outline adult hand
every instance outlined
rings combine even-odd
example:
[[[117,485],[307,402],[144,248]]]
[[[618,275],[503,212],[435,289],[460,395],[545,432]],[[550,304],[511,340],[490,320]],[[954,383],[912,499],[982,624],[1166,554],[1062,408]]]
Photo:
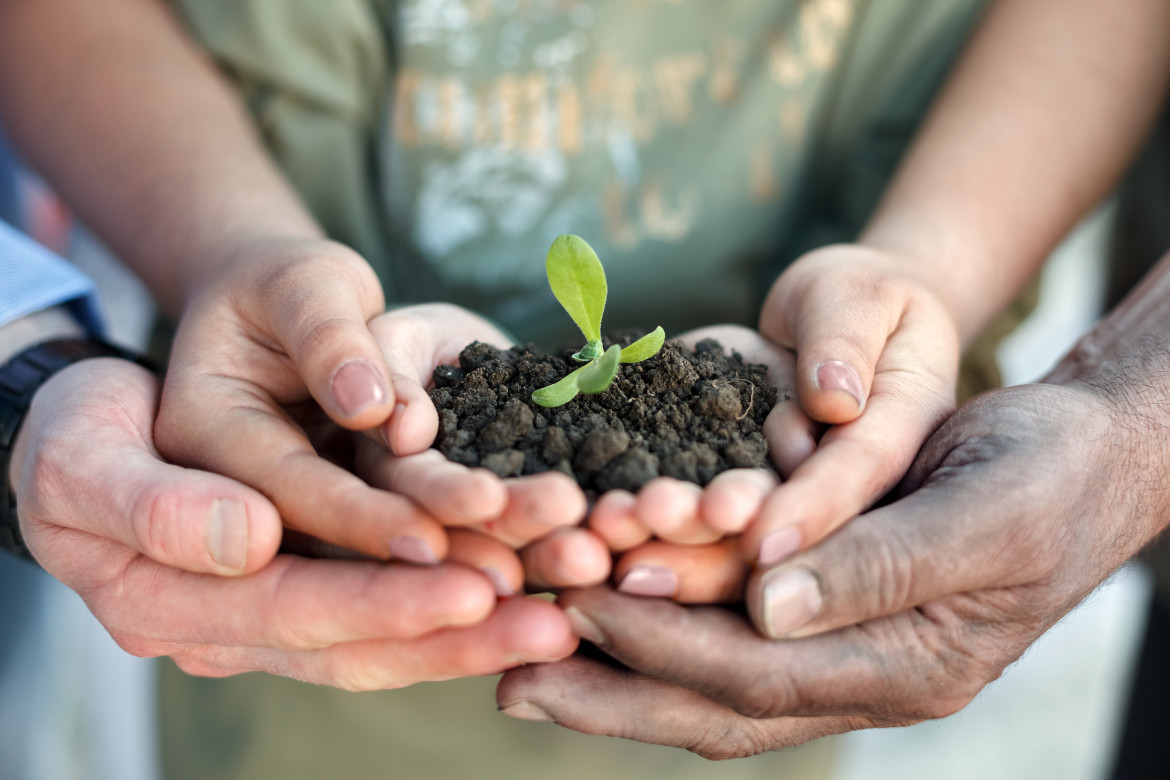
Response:
[[[119,360],[85,360],[54,375],[38,392],[18,439],[12,470],[23,534],[32,552],[45,569],[77,592],[122,648],[138,656],[170,655],[188,673],[217,676],[260,670],[353,690],[397,687],[417,681],[495,673],[518,663],[564,657],[577,644],[562,613],[550,604],[520,598],[498,605],[492,582],[473,568],[489,568],[496,552],[452,540],[452,558],[466,563],[424,567],[353,560],[314,560],[276,553],[282,535],[281,520],[272,504],[257,492],[224,477],[162,463],[152,441],[152,424],[158,401],[158,381],[140,367]]]
[[[408,500],[370,487],[353,474],[321,458],[289,409],[313,400],[338,425],[353,430],[377,428],[379,437],[392,446],[403,446],[401,432],[385,425],[395,408],[430,402],[422,392],[411,394],[409,385],[395,393],[382,352],[365,323],[383,310],[382,291],[370,267],[352,251],[331,242],[302,240],[249,245],[188,302],[174,344],[155,432],[158,449],[167,461],[228,476],[260,491],[272,501],[288,528],[375,557],[431,564],[447,555],[447,538],[438,522]]]
[[[531,719],[550,719],[576,730],[683,747],[712,758],[744,756],[851,729],[904,724],[949,715],[964,706],[1034,641],[1167,523],[1163,382],[1130,385],[1098,375],[1092,384],[1031,385],[984,395],[958,412],[925,445],[905,483],[905,498],[857,518],[819,545],[753,577],[748,590],[749,616],[770,638],[759,636],[745,617],[720,608],[688,608],[666,601],[631,598],[605,589],[570,592],[560,600],[579,633],[629,668],[621,671],[585,658],[516,670],[505,675],[496,695],[504,713]]]

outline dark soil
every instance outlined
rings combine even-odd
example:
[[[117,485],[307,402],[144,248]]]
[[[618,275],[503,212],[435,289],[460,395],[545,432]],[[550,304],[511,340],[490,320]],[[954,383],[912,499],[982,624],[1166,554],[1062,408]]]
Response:
[[[571,349],[558,356],[542,354],[531,345],[502,350],[476,341],[461,352],[458,366],[444,365],[436,368],[431,396],[440,414],[440,428],[435,446],[453,461],[487,468],[504,478],[556,469],[575,477],[585,490],[637,489],[656,476],[665,475],[704,485],[720,472],[733,467],[771,467],[762,433],[763,421],[778,399],[776,389],[767,383],[765,366],[744,363],[738,352],[727,357],[717,341],[702,340],[692,352],[679,341],[668,341],[657,355],[640,363],[620,366],[617,378],[605,393],[579,396],[558,408],[544,408],[531,401],[532,391],[553,383],[581,365],[570,359]]]

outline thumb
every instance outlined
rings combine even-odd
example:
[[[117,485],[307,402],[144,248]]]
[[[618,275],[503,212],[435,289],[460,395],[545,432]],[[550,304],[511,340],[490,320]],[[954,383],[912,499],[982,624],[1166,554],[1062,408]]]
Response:
[[[39,392],[18,440],[16,452],[20,465],[16,499],[26,539],[37,556],[53,557],[53,526],[72,528],[97,537],[115,540],[163,564],[195,572],[236,575],[258,571],[274,557],[281,539],[281,520],[276,510],[264,496],[225,477],[166,464],[159,459],[149,438],[158,394],[157,380],[138,366],[113,360],[93,360],[71,367],[54,376]]]
[[[774,286],[762,310],[760,332],[778,343],[791,345],[797,356],[796,387],[800,402],[808,416],[823,423],[840,424],[856,419],[864,410],[873,381],[876,366],[890,335],[897,326],[896,317],[883,300],[834,285],[813,281],[802,285],[798,294],[781,285]]]
[[[384,303],[383,293],[371,268],[356,254],[346,252],[337,258],[331,257],[308,264],[308,269],[300,268],[272,291],[282,295],[270,325],[273,335],[286,350],[309,392],[332,420],[353,431],[373,428],[389,418],[395,406],[395,395],[383,355],[366,322],[382,312]]]
[[[752,622],[764,635],[774,638],[792,638],[812,635],[912,608],[946,596],[993,586],[1006,587],[1024,582],[1037,551],[1012,534],[1012,524],[1021,523],[1020,510],[1013,512],[987,499],[1000,489],[975,489],[980,480],[993,484],[992,474],[970,472],[933,482],[897,502],[858,517],[817,546],[774,567],[755,573],[748,585],[746,598]]]

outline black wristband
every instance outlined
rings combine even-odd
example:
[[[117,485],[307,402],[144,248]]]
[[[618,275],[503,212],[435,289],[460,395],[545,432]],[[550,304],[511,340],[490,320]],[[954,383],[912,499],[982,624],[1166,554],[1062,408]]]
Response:
[[[37,391],[52,375],[72,364],[89,358],[112,357],[134,362],[154,371],[154,367],[143,357],[113,345],[94,339],[47,341],[29,348],[18,354],[0,368],[0,548],[34,561],[23,540],[16,509],[15,495],[9,484],[9,472],[13,447],[22,424]]]

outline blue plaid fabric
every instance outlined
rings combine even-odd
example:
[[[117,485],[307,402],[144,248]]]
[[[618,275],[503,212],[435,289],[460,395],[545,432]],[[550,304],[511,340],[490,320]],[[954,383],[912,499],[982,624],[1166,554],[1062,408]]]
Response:
[[[96,291],[91,281],[75,267],[0,220],[0,325],[40,310],[65,303],[82,326],[94,333],[101,333],[103,329],[102,315],[98,306]]]

